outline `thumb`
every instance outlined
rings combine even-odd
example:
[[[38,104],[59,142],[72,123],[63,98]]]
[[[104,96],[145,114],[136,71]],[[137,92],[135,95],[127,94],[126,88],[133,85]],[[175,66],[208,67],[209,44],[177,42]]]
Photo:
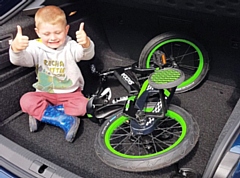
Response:
[[[83,22],[80,24],[79,31],[83,31],[84,29],[84,23]]]
[[[17,35],[22,35],[22,30],[21,26],[17,25]]]

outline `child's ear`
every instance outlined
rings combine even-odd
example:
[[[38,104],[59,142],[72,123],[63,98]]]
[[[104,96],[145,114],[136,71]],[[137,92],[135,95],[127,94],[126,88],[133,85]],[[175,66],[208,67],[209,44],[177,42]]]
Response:
[[[68,25],[66,25],[65,29],[66,27],[65,31],[66,29],[66,34],[67,36],[70,26]]]
[[[37,28],[34,28],[35,31],[39,38],[41,38],[39,32]]]

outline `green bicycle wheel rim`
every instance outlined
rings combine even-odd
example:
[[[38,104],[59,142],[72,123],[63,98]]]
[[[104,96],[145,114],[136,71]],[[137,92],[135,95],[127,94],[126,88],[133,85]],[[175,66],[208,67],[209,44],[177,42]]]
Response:
[[[166,115],[166,116],[174,119],[180,124],[182,128],[182,132],[180,136],[176,142],[167,148],[159,152],[153,154],[143,155],[139,155],[137,156],[133,155],[129,155],[121,153],[117,151],[111,146],[110,141],[111,136],[114,131],[115,130],[125,122],[129,119],[125,116],[120,116],[120,117],[115,119],[115,120],[107,129],[104,137],[104,141],[106,146],[109,151],[118,156],[124,158],[133,159],[137,159],[148,158],[152,157],[165,153],[178,146],[185,137],[185,136],[187,132],[187,127],[186,123],[182,117],[183,116],[181,116],[175,112],[170,110],[169,109]]]
[[[198,78],[201,73],[203,69],[204,63],[203,55],[200,49],[193,43],[187,40],[183,39],[171,39],[163,42],[154,47],[150,52],[147,58],[146,64],[146,68],[149,68],[150,66],[150,64],[151,58],[154,52],[159,48],[166,44],[174,42],[181,42],[186,43],[193,47],[197,52],[199,57],[199,65],[197,71],[191,77],[180,84],[177,88],[181,88],[191,84],[192,83]]]

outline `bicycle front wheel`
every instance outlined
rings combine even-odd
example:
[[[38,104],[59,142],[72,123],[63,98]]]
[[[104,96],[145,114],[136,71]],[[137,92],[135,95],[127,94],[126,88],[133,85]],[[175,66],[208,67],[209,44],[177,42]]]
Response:
[[[96,153],[101,160],[106,164],[117,169],[132,172],[142,172],[155,170],[166,167],[178,161],[186,156],[193,148],[197,142],[199,135],[199,126],[190,114],[183,109],[175,105],[170,105],[169,109],[165,118],[160,121],[154,131],[147,135],[133,135],[131,131],[130,122],[129,118],[122,115],[116,115],[104,122],[99,131],[95,140],[95,144],[94,145]]]
[[[185,36],[181,34],[173,33],[168,32],[155,37],[146,44],[141,53],[139,59],[139,68],[148,68],[152,67],[157,68],[159,64],[156,64],[156,60],[162,64],[159,59],[161,54],[164,53],[166,57],[167,64],[164,66],[178,68],[183,71],[185,75],[185,80],[176,88],[176,93],[180,93],[188,91],[192,89],[202,82],[206,75],[209,69],[209,60],[208,55],[204,47],[200,43],[193,39],[189,37]]]

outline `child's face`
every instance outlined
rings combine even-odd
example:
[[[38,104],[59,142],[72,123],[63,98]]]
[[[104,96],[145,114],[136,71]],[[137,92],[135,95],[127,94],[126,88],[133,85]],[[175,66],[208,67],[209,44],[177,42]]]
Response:
[[[48,23],[44,23],[40,25],[39,28],[35,28],[35,30],[38,36],[42,39],[42,43],[49,47],[50,48],[55,49],[59,47],[65,42],[67,34],[68,34],[69,26],[69,25],[66,26],[59,23],[60,24],[51,25],[53,24]]]

